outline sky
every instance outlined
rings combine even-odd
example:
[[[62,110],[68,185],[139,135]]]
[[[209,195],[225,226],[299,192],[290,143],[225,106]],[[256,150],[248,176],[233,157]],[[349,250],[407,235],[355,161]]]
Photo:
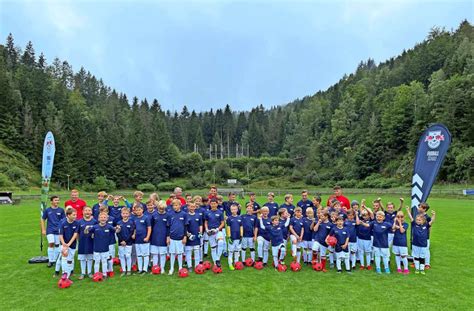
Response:
[[[203,111],[225,107],[228,103],[236,111],[248,110],[260,104],[269,107],[281,105],[328,88],[344,75],[353,72],[361,60],[374,59],[378,64],[424,40],[433,26],[444,27],[448,30],[456,29],[462,20],[473,21],[473,1],[450,0],[442,1],[301,1],[263,0],[243,1],[190,0],[162,1],[143,0],[61,1],[23,1],[0,0],[0,42],[5,42],[8,33],[13,33],[16,44],[23,48],[28,41],[32,41],[37,55],[43,51],[49,64],[56,57],[69,62],[77,72],[82,66],[111,87],[132,97],[147,98],[150,103],[156,97],[164,110],[180,111],[185,104],[190,110]]]

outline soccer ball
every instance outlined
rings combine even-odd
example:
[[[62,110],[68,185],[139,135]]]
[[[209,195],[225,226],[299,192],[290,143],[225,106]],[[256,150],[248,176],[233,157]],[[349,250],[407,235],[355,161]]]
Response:
[[[333,247],[336,246],[337,242],[337,241],[336,237],[332,236],[329,236],[327,240],[328,244],[329,245]]]
[[[317,262],[312,265],[314,266],[312,266],[315,271],[321,271],[323,268],[322,263],[318,262]]]
[[[244,268],[244,264],[241,262],[239,261],[235,263],[235,269],[238,270],[243,270]]]
[[[100,272],[96,272],[93,276],[92,280],[95,282],[102,282],[103,280],[103,274]]]
[[[58,287],[62,289],[69,288],[71,286],[72,282],[67,278],[65,279],[61,278],[58,282]]]
[[[249,267],[253,266],[254,262],[252,259],[253,258],[248,258],[245,260],[245,264],[248,268]]]
[[[113,259],[113,265],[120,265],[120,259],[116,257],[114,258]]]
[[[132,271],[134,272],[138,271],[137,265],[132,265]]]
[[[152,267],[152,274],[160,274],[161,272],[161,267],[159,265],[155,265],[153,266]]]
[[[219,274],[222,273],[222,268],[216,265],[215,264],[212,268],[212,270],[215,274]]]
[[[211,268],[211,263],[209,261],[205,261],[203,264],[204,269],[206,270],[210,270]]]
[[[257,262],[255,262],[254,267],[258,270],[262,270],[264,267],[263,262],[259,261]]]
[[[196,274],[204,274],[205,270],[206,270],[203,264],[198,264],[195,268],[195,270],[194,270]]]
[[[280,272],[286,272],[287,268],[287,266],[283,264],[279,264],[277,267],[277,270]]]
[[[180,278],[184,278],[189,276],[188,270],[185,268],[183,268],[179,270],[178,275]]]
[[[293,272],[297,272],[301,270],[301,264],[297,262],[293,262],[290,264],[290,268]]]

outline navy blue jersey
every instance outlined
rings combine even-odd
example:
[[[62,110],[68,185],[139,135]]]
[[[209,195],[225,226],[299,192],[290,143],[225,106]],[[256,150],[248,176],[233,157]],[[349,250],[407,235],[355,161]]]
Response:
[[[233,240],[240,240],[241,238],[241,229],[243,224],[242,223],[242,217],[238,215],[236,216],[232,216],[232,215],[227,218],[226,223],[229,228],[230,226],[230,238]]]
[[[195,246],[200,245],[200,240],[198,237],[199,233],[201,233],[200,226],[204,225],[203,224],[202,219],[199,215],[195,213],[192,215],[188,213],[187,224],[186,222],[187,230],[190,234],[191,234],[195,236],[193,241],[192,241],[188,238],[186,242],[187,247],[188,246]]]
[[[268,207],[269,211],[268,217],[270,217],[270,218],[275,215],[277,215],[279,207],[278,203],[274,202],[267,202],[262,206],[264,206]]]
[[[205,214],[207,213],[207,209],[204,207],[201,206],[195,210],[195,213],[199,215],[201,217],[203,224],[204,222]]]
[[[302,211],[303,215],[306,215],[306,209],[308,208],[312,208],[314,212],[314,210],[315,210],[313,202],[310,200],[305,200],[307,201],[300,200],[297,204],[298,207],[302,208]]]
[[[365,240],[371,240],[372,235],[372,231],[370,227],[366,227],[361,224],[356,226],[357,236],[358,239]],[[361,223],[370,224],[371,220],[363,220],[361,219],[360,221]]]
[[[217,206],[217,210],[221,211],[224,216],[225,211],[224,208],[224,206],[220,204]]]
[[[185,212],[186,213],[188,213],[188,211],[189,213],[188,206],[189,205],[185,204],[181,206],[181,210]]]
[[[253,202],[253,211],[256,212],[261,209],[261,207],[257,202]],[[251,202],[246,202],[245,205],[246,206]]]
[[[236,201],[227,201],[223,202],[223,203],[225,214],[226,216],[230,216],[232,215],[231,210],[231,206],[233,205],[237,205],[238,207],[237,215],[241,215],[241,205]]]
[[[262,236],[265,240],[270,241],[271,237],[269,232],[265,229],[262,228],[259,223],[258,218],[257,221],[257,230],[258,228],[257,236]],[[262,218],[262,221],[265,228],[268,226],[271,226],[271,219],[269,218]]]
[[[109,215],[111,215],[117,222],[122,219],[121,212],[123,208],[127,208],[124,206],[113,206],[113,205],[108,207],[109,209]]]
[[[344,223],[344,227],[346,227],[349,235],[349,242],[353,243],[357,242],[356,221],[354,220],[346,220]]]
[[[92,206],[92,213],[93,219],[94,217],[97,221],[98,219],[98,218],[100,211],[100,205],[101,204],[97,203]]]
[[[73,221],[72,223],[68,222],[67,218],[66,218],[62,220],[59,226],[59,235],[62,235],[65,243],[69,243],[69,242],[72,238],[74,234],[79,232],[79,225],[77,221]],[[74,249],[76,248],[77,238],[70,246],[70,248]]]
[[[49,207],[43,211],[42,218],[43,220],[47,220],[46,233],[47,234],[53,234],[58,235],[59,233],[59,228],[61,221],[62,220],[66,217],[65,214],[64,209],[63,209],[59,207],[55,208]]]
[[[431,221],[431,217],[427,214],[426,213],[424,214],[426,221],[426,223],[430,223]],[[428,240],[430,237],[430,231],[432,230],[428,230]]]
[[[285,222],[283,225],[279,223],[279,224],[275,226],[270,223],[266,222],[264,222],[264,219],[261,219],[259,223],[265,227],[265,231],[268,232],[272,246],[278,246],[283,243],[284,243],[283,232],[282,226],[283,228],[289,222]],[[262,229],[260,225],[259,229]]]
[[[387,248],[389,247],[388,242],[388,233],[392,231],[392,226],[387,222],[382,222],[380,223],[376,221],[372,221],[371,223],[370,221],[370,227],[372,231],[373,239],[373,246],[379,248]]]
[[[90,232],[87,234],[83,231],[85,230],[87,226],[92,226],[96,224],[97,224],[97,220],[93,218],[89,220],[85,220],[83,217],[82,219],[78,221],[79,227],[79,237],[78,254],[92,254],[93,252],[93,242],[92,235]]]
[[[152,219],[152,225],[151,244],[157,246],[163,247],[167,246],[167,245],[166,241],[169,234],[168,219],[171,216],[167,213],[166,212],[162,213],[159,213],[159,212],[155,214],[154,215]]]
[[[132,245],[133,241],[132,237],[135,229],[135,224],[133,220],[129,218],[126,222],[122,219],[117,222],[117,225],[121,226],[120,227],[120,231],[117,235],[119,245],[123,242],[125,242],[127,246],[128,245]]]
[[[349,248],[350,247],[346,247],[344,250],[342,247],[346,242],[349,237],[349,235],[348,231],[346,227],[340,228],[336,226],[335,226],[330,230],[329,235],[334,236],[336,237],[337,241],[335,248],[336,253],[337,252],[348,252]]]
[[[315,233],[314,238],[317,242],[323,246],[327,247],[328,246],[325,241],[327,236],[334,225],[331,222],[327,221],[328,222],[324,222],[320,223],[318,229]]]
[[[290,221],[290,225],[293,229],[294,232],[299,236],[300,236],[302,231],[304,227],[304,223],[303,218],[299,218],[293,217]]]
[[[308,217],[304,217],[303,220],[303,226],[304,230],[303,235],[303,241],[312,241],[312,235],[311,225],[313,224],[314,220],[315,219],[309,219]]]
[[[407,247],[407,239],[406,232],[408,228],[408,224],[404,222],[403,224],[402,222],[403,227],[405,230],[404,234],[400,232],[400,229],[396,229],[394,233],[393,245],[396,246]]]
[[[116,222],[115,218],[109,215],[107,220],[107,224],[112,225],[110,226],[115,227],[117,222]],[[115,245],[116,243],[115,233],[114,235],[113,233],[110,237],[109,245]]]
[[[145,210],[143,214],[149,218],[150,220],[153,219],[153,216],[158,213],[156,209],[155,209],[151,212],[147,210]]]
[[[296,208],[293,204],[287,205],[286,203],[282,203],[284,204],[280,205],[280,208],[286,208],[288,213],[289,213],[290,217],[293,217],[294,213],[294,209]]]
[[[168,221],[169,233],[170,239],[177,240],[182,240],[186,234],[186,226],[188,214],[182,211],[177,212],[173,211],[168,214]]]
[[[287,240],[289,235],[289,231],[288,226],[284,226],[282,227],[283,239],[286,241]],[[288,219],[281,219],[280,217],[279,223],[280,221],[280,226],[285,224],[287,220]]]
[[[103,227],[99,224],[94,225],[93,227],[89,229],[89,233],[93,233],[93,251],[96,252],[101,252],[99,253],[107,252],[109,251],[109,247],[110,235],[114,235],[115,231],[114,227],[106,223]]]
[[[397,212],[395,210],[393,213],[389,213],[388,211],[383,212],[385,213],[385,220],[383,221],[390,223],[392,226],[394,222],[395,221]]]
[[[175,212],[174,211],[174,209],[172,205],[168,205],[166,208],[166,212],[169,213]]]
[[[215,229],[219,228],[219,227],[224,220],[223,212],[217,209],[217,210],[214,211],[210,210],[205,214],[205,219],[207,222],[207,226],[208,230]]]
[[[243,237],[250,238],[250,237],[254,237],[254,232],[255,228],[258,226],[258,221],[256,216],[254,215],[245,214],[240,217],[242,217],[243,231]]]
[[[412,245],[420,247],[427,247],[427,241],[429,238],[429,231],[430,227],[429,223],[426,223],[422,225],[417,225],[415,220],[412,223],[412,235],[413,233]]]
[[[148,228],[151,228],[151,223],[150,218],[144,215],[140,216],[142,217],[136,217],[138,216],[133,217],[133,221],[135,226],[135,244],[140,244],[149,243],[144,241],[144,239],[147,235]]]

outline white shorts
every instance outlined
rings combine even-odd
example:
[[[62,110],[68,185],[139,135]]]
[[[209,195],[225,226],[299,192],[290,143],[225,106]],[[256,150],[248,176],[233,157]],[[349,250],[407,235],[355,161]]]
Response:
[[[114,258],[116,253],[115,246],[115,244],[111,244],[110,246],[109,244],[109,252],[111,257]]]
[[[285,244],[283,243],[277,246],[272,246],[272,255],[274,256],[278,256],[279,251],[281,250],[285,250]]]
[[[405,245],[405,247],[401,246],[397,246],[393,245],[392,250],[393,254],[397,255],[406,256],[408,255],[408,249]]]
[[[150,243],[139,243],[141,244],[136,243],[135,246],[137,256],[149,256],[150,252]]]
[[[155,255],[157,254],[164,255],[168,253],[167,246],[161,246],[151,245],[150,248],[150,253]]]
[[[179,255],[184,253],[184,246],[182,240],[175,240],[171,239],[170,242],[169,249],[169,253],[172,254],[177,254]]]
[[[200,245],[195,245],[197,246],[185,246],[185,251],[188,252],[192,252],[194,250],[195,252],[200,251]]]
[[[93,254],[78,254],[78,260],[80,261],[89,260],[93,260]]]
[[[327,249],[330,253],[334,253],[335,252],[335,248],[332,246],[328,246]]]
[[[132,245],[128,245],[124,246],[119,246],[118,251],[119,257],[125,256],[127,257],[131,257],[132,249],[133,248]]]
[[[237,252],[241,251],[241,244],[240,240],[234,240],[232,244],[231,242],[228,246],[228,251],[231,252]]]
[[[47,234],[46,237],[49,244],[52,244],[59,245],[60,243],[59,235],[53,234]]]
[[[379,257],[380,256],[384,258],[389,258],[390,254],[389,253],[389,248],[384,248],[374,247],[374,251],[375,257]]]
[[[241,248],[244,249],[250,248],[255,249],[255,243],[253,239],[253,237],[243,237],[242,239]]]
[[[349,252],[340,251],[342,252],[338,252],[334,253],[336,254],[336,260],[342,260],[349,259]]]
[[[297,243],[298,239],[296,236],[292,235],[290,235],[290,240],[292,244],[295,244],[296,242],[297,247],[304,248],[304,244],[302,243],[305,241],[298,242]]]
[[[358,250],[358,246],[357,242],[349,242],[349,251],[352,253],[356,253]]]
[[[93,255],[94,260],[97,261],[108,260],[110,256],[110,254],[107,250],[107,252],[94,252]]]
[[[319,252],[320,256],[325,257],[328,249],[329,248],[325,246],[316,241],[315,241],[313,245],[313,251],[315,251]]]
[[[260,236],[257,237],[257,242],[258,244],[263,243],[263,249],[264,251],[268,251],[270,247],[270,241],[267,241],[264,237]]]
[[[66,258],[67,261],[74,261],[74,256],[76,252],[76,249],[70,248],[68,250],[68,254]],[[63,256],[59,257],[62,258],[62,257]]]
[[[412,256],[415,258],[426,258],[426,254],[428,249],[428,247],[421,247],[413,245],[412,246]]]
[[[388,243],[389,247],[392,246],[394,237],[394,233],[388,233]]]
[[[312,249],[312,247],[313,241],[307,241],[303,240],[301,244],[303,245],[300,247],[307,249]]]
[[[210,236],[209,237],[209,241],[211,248],[216,247],[218,242],[218,240],[224,240],[224,236],[222,232],[223,231],[218,231],[217,233]]]
[[[372,241],[370,240],[358,239],[357,242],[358,246],[358,250],[359,250],[366,253],[372,252]]]

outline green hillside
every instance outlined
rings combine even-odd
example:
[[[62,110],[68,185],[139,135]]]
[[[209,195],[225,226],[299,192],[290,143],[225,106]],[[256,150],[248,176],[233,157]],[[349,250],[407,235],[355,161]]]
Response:
[[[21,154],[10,149],[0,142],[0,190],[6,190],[25,189],[34,186],[38,186],[41,178],[38,168],[35,168],[26,157]]]

